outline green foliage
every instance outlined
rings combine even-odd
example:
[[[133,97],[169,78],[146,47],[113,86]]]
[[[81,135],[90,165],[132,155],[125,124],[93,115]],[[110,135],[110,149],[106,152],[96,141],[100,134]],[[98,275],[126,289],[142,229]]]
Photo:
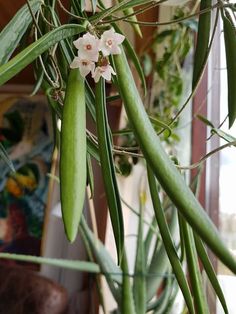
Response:
[[[211,9],[212,1],[201,1],[198,26],[187,9],[178,9],[170,24],[160,31],[155,33],[149,46],[143,48],[142,56],[138,57],[130,42],[126,39],[123,44],[122,53],[106,60],[115,68],[116,74],[113,78],[113,84],[117,91],[115,97],[106,96],[105,83],[101,78],[94,88],[93,81],[73,74],[79,70],[69,71],[69,67],[76,53],[73,48],[74,37],[89,32],[98,37],[112,25],[117,32],[121,32],[117,24],[119,20],[132,24],[135,30],[140,33],[138,25],[138,13],[160,4],[155,2],[144,0],[120,1],[110,8],[106,8],[101,0],[97,1],[91,0],[92,12],[88,15],[85,11],[85,0],[71,2],[67,11],[61,3],[61,7],[75,24],[62,24],[58,12],[58,2],[48,1],[41,7],[41,1],[31,0],[12,19],[0,34],[1,48],[0,85],[4,84],[32,62],[34,66],[36,81],[34,93],[41,87],[48,98],[54,124],[55,147],[59,147],[61,138],[61,164],[60,181],[64,223],[68,238],[73,242],[79,229],[92,262],[72,261],[0,253],[0,258],[9,258],[31,262],[47,264],[104,275],[117,304],[117,312],[140,314],[150,311],[154,313],[168,313],[180,287],[190,313],[208,313],[209,309],[205,299],[198,259],[199,255],[207,275],[226,313],[227,309],[223,295],[204,246],[205,243],[214,253],[232,272],[236,273],[236,263],[234,258],[226,247],[214,225],[188,186],[173,161],[163,148],[162,143],[172,148],[179,139],[174,129],[177,126],[184,86],[182,69],[189,52],[193,46],[193,32],[198,31],[194,60],[192,88],[194,93],[201,78],[206,64],[214,33],[211,28]],[[116,167],[125,175],[129,174],[138,157],[142,157],[148,169],[149,186],[154,209],[154,213],[147,234],[144,234],[144,199],[140,199],[140,213],[135,211],[139,218],[137,235],[136,258],[134,269],[129,266],[125,243],[123,216],[120,196],[116,176]],[[89,228],[82,214],[83,202],[87,183],[93,193],[95,188],[91,160],[92,157],[101,167],[116,246],[119,266],[114,262],[104,246]],[[235,119],[235,91],[234,87],[235,67],[235,28],[231,13],[236,7],[229,2],[222,1],[221,11],[224,27],[228,76],[228,106],[230,127]],[[122,98],[127,115],[127,127],[115,134],[123,137],[122,149],[113,146],[112,133],[107,116],[106,103]],[[149,103],[146,81],[151,75],[157,88],[153,103]],[[27,34],[31,34],[32,43],[8,60],[22,39]],[[203,117],[198,117],[211,128],[212,132],[230,142],[235,141]],[[97,130],[96,136],[85,128],[85,105]],[[128,62],[127,57],[131,60],[142,83],[141,93],[137,87]],[[0,155],[12,169],[11,163],[4,148],[0,146]],[[191,290],[185,276],[183,264],[185,260],[190,274]],[[57,125],[58,119],[62,119],[62,130],[60,135]],[[175,230],[178,225],[180,232],[179,240],[175,238]],[[10,122],[18,122],[15,116],[7,116]],[[162,286],[164,290],[156,297],[156,292]],[[217,7],[216,24],[219,18],[219,11]],[[142,22],[147,26],[156,24]],[[27,19],[22,19],[22,14],[26,14]],[[116,16],[119,12],[124,12],[122,16]],[[113,164],[116,157],[117,165]]]

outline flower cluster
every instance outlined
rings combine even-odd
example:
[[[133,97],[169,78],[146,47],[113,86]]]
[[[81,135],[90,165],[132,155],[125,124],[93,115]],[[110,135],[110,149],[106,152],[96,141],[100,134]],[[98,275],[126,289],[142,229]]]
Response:
[[[120,54],[121,52],[119,45],[124,41],[125,37],[120,34],[115,32],[114,29],[110,29],[102,34],[100,39],[89,33],[84,34],[82,37],[73,42],[75,46],[78,50],[78,55],[75,57],[70,66],[72,68],[79,68],[81,75],[84,77],[88,75],[91,72],[95,82],[99,82],[100,76],[109,81],[111,80],[111,76],[116,74],[113,69],[109,63],[108,56],[113,55]]]

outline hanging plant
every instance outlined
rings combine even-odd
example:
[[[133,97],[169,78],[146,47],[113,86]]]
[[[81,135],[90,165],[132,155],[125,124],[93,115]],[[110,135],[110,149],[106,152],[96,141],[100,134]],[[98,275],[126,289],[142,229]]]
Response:
[[[0,85],[4,84],[30,64],[34,64],[36,81],[35,92],[41,87],[48,99],[55,128],[55,144],[60,150],[60,185],[63,219],[66,234],[69,241],[74,241],[79,228],[96,262],[70,261],[0,253],[0,257],[43,263],[96,273],[104,274],[117,302],[119,311],[123,313],[144,313],[150,310],[155,313],[161,298],[152,303],[152,298],[161,281],[149,279],[151,273],[145,264],[145,252],[143,244],[143,214],[140,208],[135,270],[131,282],[124,242],[124,226],[121,200],[116,178],[116,169],[114,163],[114,148],[107,114],[106,103],[107,99],[105,81],[111,81],[124,104],[131,133],[138,145],[138,151],[143,158],[147,168],[149,187],[153,204],[155,220],[158,225],[162,242],[161,250],[153,252],[162,262],[162,271],[166,274],[173,274],[176,281],[166,280],[162,300],[174,293],[175,289],[168,292],[169,287],[178,284],[184,297],[189,313],[207,314],[209,310],[204,294],[198,260],[200,258],[216,293],[227,313],[224,297],[205,249],[205,245],[236,275],[236,261],[225,245],[214,225],[177,168],[164,149],[154,123],[149,117],[145,109],[142,95],[136,85],[128,60],[133,63],[143,85],[144,95],[146,90],[144,73],[139,58],[131,44],[118,26],[118,21],[137,25],[156,26],[158,22],[142,22],[138,20],[139,14],[162,4],[182,4],[184,1],[171,1],[123,0],[108,8],[100,1],[91,1],[93,12],[88,15],[85,11],[85,1],[71,1],[67,9],[61,1],[42,1],[29,0],[0,33],[1,48],[0,53]],[[233,125],[235,118],[235,90],[233,86],[233,79],[236,75],[235,68],[236,40],[234,19],[235,5],[229,1],[210,1],[201,0],[199,9],[195,14],[199,16],[197,41],[194,61],[191,100],[201,79],[213,41],[215,27],[211,29],[211,12],[216,11],[215,26],[219,21],[221,15],[224,23],[228,77],[228,104],[229,126]],[[101,167],[106,196],[116,245],[117,257],[117,265],[110,257],[106,250],[88,227],[82,213],[85,195],[86,184],[90,184],[93,191],[92,171],[89,162],[90,158],[95,158]],[[171,43],[165,50],[162,60],[157,62],[156,70],[163,82],[168,84],[173,103],[177,103],[182,87],[179,77],[168,75],[166,68],[175,53],[175,43]],[[180,244],[182,251],[180,255],[164,210],[160,195],[165,194],[173,209],[171,217],[177,217],[181,233]],[[171,121],[162,120],[162,116],[158,110],[159,126],[167,125],[166,130],[174,123],[188,102],[176,111]],[[13,53],[28,29],[32,29],[30,42],[12,58]],[[86,108],[97,128],[97,137],[86,130]],[[189,28],[188,24],[180,24],[193,16],[180,16],[168,22],[176,24],[175,36],[181,27]],[[61,24],[59,7],[69,15],[70,24]],[[187,283],[182,265],[182,256],[186,257],[190,278]],[[184,58],[190,47],[186,44],[181,51],[181,58]],[[155,274],[158,268],[155,258],[153,264],[148,265]],[[30,13],[31,19],[22,18],[22,12]],[[57,127],[59,118],[62,122],[61,133]],[[6,161],[6,152],[0,147],[2,155]],[[162,34],[162,36],[172,36],[173,34]]]

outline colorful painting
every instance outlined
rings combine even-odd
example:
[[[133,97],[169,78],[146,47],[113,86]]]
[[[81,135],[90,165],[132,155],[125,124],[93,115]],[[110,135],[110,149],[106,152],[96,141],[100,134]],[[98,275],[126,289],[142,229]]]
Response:
[[[39,255],[42,235],[45,209],[47,200],[48,182],[48,178],[47,174],[50,170],[52,150],[51,121],[47,105],[39,98],[4,98],[0,103],[0,143],[4,146],[8,153],[16,171],[13,173],[3,160],[0,158],[0,251],[26,254]]]

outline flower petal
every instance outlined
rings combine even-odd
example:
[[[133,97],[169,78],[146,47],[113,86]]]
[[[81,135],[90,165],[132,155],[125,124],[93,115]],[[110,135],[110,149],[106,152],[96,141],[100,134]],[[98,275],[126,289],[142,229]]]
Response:
[[[121,50],[119,46],[113,46],[111,50],[111,54],[114,55],[116,55],[121,54]]]
[[[80,66],[79,70],[80,68],[80,73],[82,77],[86,77],[90,72],[91,71],[90,67]]]
[[[73,41],[74,46],[75,46],[78,50],[81,45],[82,38],[78,38],[77,40]]]
[[[96,62],[98,61],[99,54],[99,50],[98,45],[99,47],[99,39],[98,39],[93,35],[89,34],[91,33],[86,33],[80,38],[73,42],[75,46],[78,50],[78,55],[81,59],[85,59],[90,60]]]
[[[115,33],[115,39],[117,44],[120,44],[124,41],[125,37],[124,35],[117,33]]]
[[[110,54],[110,49],[104,45],[102,46],[100,46],[100,51],[102,52],[103,56],[109,56]]]
[[[98,68],[95,68],[94,72],[92,74],[93,79],[94,78],[95,83],[97,83],[99,80],[101,76],[100,67],[96,67]]]
[[[79,68],[80,66],[80,58],[79,57],[75,57],[70,65],[70,69],[71,67],[72,69],[75,68]]]

